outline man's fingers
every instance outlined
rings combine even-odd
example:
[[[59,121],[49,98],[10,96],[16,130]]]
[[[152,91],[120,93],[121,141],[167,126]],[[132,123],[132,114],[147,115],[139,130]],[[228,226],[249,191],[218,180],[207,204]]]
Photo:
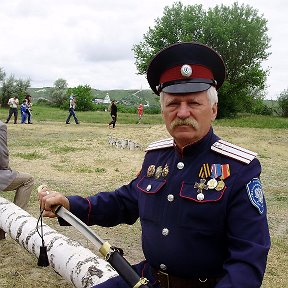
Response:
[[[44,210],[42,216],[45,217],[53,218],[57,217],[57,215],[51,211],[48,211]]]
[[[47,191],[48,189],[47,185],[43,184],[39,186],[38,185],[37,192],[39,193]]]

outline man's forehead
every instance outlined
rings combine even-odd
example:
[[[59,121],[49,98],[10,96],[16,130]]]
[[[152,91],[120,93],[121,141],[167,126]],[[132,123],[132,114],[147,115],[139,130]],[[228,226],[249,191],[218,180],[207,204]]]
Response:
[[[200,91],[202,92],[185,93],[178,93],[180,94],[174,93],[165,93],[164,91],[163,95],[164,99],[169,100],[167,99],[172,99],[179,100],[183,99],[187,101],[188,100],[200,98],[204,98],[207,97],[207,91]]]

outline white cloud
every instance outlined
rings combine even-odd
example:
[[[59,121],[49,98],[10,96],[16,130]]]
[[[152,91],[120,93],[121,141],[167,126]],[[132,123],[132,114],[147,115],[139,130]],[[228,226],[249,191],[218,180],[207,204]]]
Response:
[[[145,76],[137,75],[132,47],[141,41],[143,36],[148,30],[149,26],[153,27],[155,19],[163,15],[163,7],[172,5],[175,1],[169,0],[147,0],[143,1],[127,0],[118,1],[112,0],[17,0],[1,0],[0,19],[1,46],[0,53],[0,66],[8,73],[24,79],[30,78],[32,87],[52,86],[56,79],[63,78],[67,80],[70,87],[82,84],[87,84],[94,88],[101,89],[130,89],[149,88]],[[274,97],[286,88],[287,69],[288,61],[286,57],[286,43],[288,38],[286,13],[288,5],[284,0],[267,1],[257,0],[238,1],[247,4],[256,9],[268,19],[268,34],[271,38],[271,49],[272,54],[264,65],[272,69],[267,83],[269,87],[269,97]],[[229,5],[236,1],[224,0],[220,1],[201,1],[205,9],[220,4]],[[184,0],[182,4],[187,5],[199,4],[198,1]]]

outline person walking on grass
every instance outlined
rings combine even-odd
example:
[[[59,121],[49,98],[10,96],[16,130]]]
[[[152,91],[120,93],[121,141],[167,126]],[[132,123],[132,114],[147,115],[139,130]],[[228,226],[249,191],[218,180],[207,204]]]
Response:
[[[26,111],[28,120],[28,124],[32,124],[32,96],[28,94],[28,96],[27,94],[25,98],[27,101],[27,109]]]
[[[20,106],[21,118],[21,124],[26,124],[27,114],[28,105],[27,107],[27,101],[25,98]]]
[[[18,96],[13,96],[15,97],[11,97],[8,101],[8,104],[10,108],[9,107],[9,112],[8,117],[5,123],[8,124],[11,118],[13,114],[14,116],[14,124],[17,124],[18,111],[19,101]]]
[[[142,119],[143,113],[143,105],[144,104],[140,103],[137,110],[138,112],[138,124],[140,124]]]
[[[66,124],[70,124],[70,119],[73,115],[74,120],[76,124],[79,124],[78,118],[77,118],[75,113],[76,101],[76,96],[71,95],[69,101],[69,114],[66,120]]]
[[[112,128],[116,128],[115,127],[117,119],[117,107],[115,101],[116,100],[112,100],[110,108],[110,114],[112,119],[110,123],[109,122],[109,127],[110,129],[112,124]]]

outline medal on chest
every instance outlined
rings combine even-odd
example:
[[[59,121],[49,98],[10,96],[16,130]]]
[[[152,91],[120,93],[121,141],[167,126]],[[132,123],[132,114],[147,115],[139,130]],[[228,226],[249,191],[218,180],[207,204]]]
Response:
[[[154,165],[150,165],[147,170],[147,174],[146,172],[147,177],[153,177],[157,179],[160,179],[158,178],[162,177],[164,178],[168,176],[169,170],[168,164],[166,163],[164,167],[164,169],[161,165],[156,168],[156,166]]]
[[[229,164],[211,164],[210,168],[208,163],[204,163],[201,167],[199,173],[199,179],[200,177],[199,183],[195,181],[194,188],[197,188],[197,199],[198,201],[202,201],[205,199],[205,195],[204,191],[211,190],[222,191],[226,186],[224,180],[230,176],[230,169]]]

